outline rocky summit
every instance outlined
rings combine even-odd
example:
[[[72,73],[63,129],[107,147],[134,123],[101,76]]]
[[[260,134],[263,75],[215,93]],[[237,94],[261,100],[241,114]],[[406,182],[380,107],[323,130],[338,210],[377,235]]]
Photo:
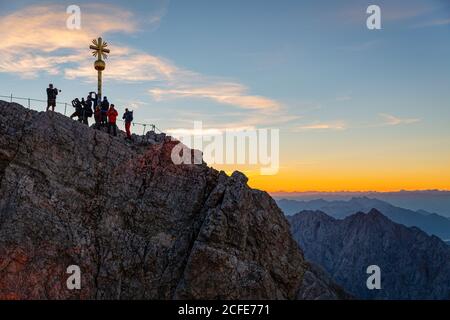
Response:
[[[33,111],[16,104],[0,102],[0,298],[15,299],[317,299],[334,299],[346,297],[344,292],[306,262],[300,249],[290,234],[288,223],[274,201],[267,193],[249,188],[246,177],[237,171],[230,176],[203,165],[175,165],[171,159],[172,148],[180,143],[166,136],[152,133],[132,143],[86,126],[61,115]],[[79,266],[81,273],[81,289],[69,290],[67,268],[72,265]]]

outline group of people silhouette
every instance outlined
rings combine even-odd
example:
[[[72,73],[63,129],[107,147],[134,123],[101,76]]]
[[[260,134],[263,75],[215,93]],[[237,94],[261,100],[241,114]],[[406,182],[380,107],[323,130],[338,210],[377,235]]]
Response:
[[[95,122],[94,127],[96,129],[107,128],[107,133],[117,136],[117,123],[118,112],[115,108],[115,104],[110,104],[106,96],[100,102],[100,100],[96,92],[89,92],[88,97],[80,99],[76,98],[72,101],[72,105],[76,111],[69,117],[72,119],[76,117],[79,122],[89,126],[89,118],[94,117]],[[53,112],[56,105],[56,97],[61,90],[55,89],[51,83],[47,89],[47,112],[51,106]],[[131,133],[130,128],[133,121],[133,112],[126,108],[122,118],[124,120],[127,139],[131,140]]]

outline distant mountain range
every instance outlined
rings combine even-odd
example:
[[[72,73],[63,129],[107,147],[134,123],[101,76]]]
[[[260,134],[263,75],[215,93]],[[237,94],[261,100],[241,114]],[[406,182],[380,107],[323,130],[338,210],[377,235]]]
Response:
[[[348,292],[359,298],[368,299],[450,299],[450,247],[438,238],[434,236],[430,236],[415,227],[409,228],[391,221],[377,210],[373,209],[368,214],[360,213],[354,214],[342,220],[336,219],[320,211],[305,211],[288,217],[293,235],[296,240],[303,249],[305,256],[308,260],[321,266],[330,274],[332,278]],[[381,290],[369,290],[366,285],[367,278],[371,276],[365,272],[369,265],[378,265],[381,270]]]
[[[286,215],[291,215],[304,210],[316,210],[321,211],[337,219],[342,219],[357,212],[367,212],[374,208],[381,212],[394,222],[402,224],[406,226],[416,226],[430,235],[435,235],[439,237],[443,240],[450,240],[450,219],[439,215],[422,210],[418,211],[414,211],[394,206],[389,203],[376,199],[364,197],[359,198],[353,198],[347,201],[338,200],[334,201],[327,201],[322,199],[306,201],[302,201],[282,199],[276,202]]]
[[[415,211],[423,209],[450,218],[450,191],[440,190],[420,190],[418,191],[379,192],[294,192],[276,192],[270,194],[276,199],[281,199],[300,200],[307,201],[317,199],[322,199],[330,201],[341,200],[346,201],[352,198],[368,197],[391,203],[392,205]]]

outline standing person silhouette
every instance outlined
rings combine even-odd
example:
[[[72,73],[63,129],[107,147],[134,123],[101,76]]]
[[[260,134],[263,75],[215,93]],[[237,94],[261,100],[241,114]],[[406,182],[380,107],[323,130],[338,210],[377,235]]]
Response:
[[[98,98],[98,96],[96,92],[89,92],[89,96],[93,103],[92,107],[93,109],[94,111],[99,103]]]
[[[117,136],[117,130],[116,121],[118,114],[117,110],[115,108],[114,104],[111,104],[111,105],[107,113],[106,114],[108,118],[108,134],[112,133],[111,132],[111,129],[113,129],[113,135],[116,136]]]
[[[89,123],[88,118],[92,117],[93,113],[92,106],[92,101],[89,95],[85,101],[83,97],[82,105],[83,103],[83,123],[87,125],[89,125]]]
[[[131,134],[130,130],[131,124],[133,120],[133,111],[129,111],[127,107],[125,110],[125,112],[122,118],[125,122],[125,127],[128,141],[129,140],[131,140]]]
[[[108,122],[107,112],[108,112],[110,105],[110,104],[106,96],[105,96],[102,102],[101,101],[101,105],[102,121],[101,122],[103,126],[107,126]]]
[[[56,98],[58,94],[58,92],[61,92],[61,90],[57,90],[59,89],[53,87],[53,84],[49,84],[49,86],[46,90],[47,94],[47,107],[46,111],[49,111],[49,108],[52,107],[52,112],[56,111],[55,110],[56,104]]]
[[[95,125],[95,129],[98,129],[98,131],[101,127],[102,117],[101,108],[98,104],[94,109],[94,115]]]

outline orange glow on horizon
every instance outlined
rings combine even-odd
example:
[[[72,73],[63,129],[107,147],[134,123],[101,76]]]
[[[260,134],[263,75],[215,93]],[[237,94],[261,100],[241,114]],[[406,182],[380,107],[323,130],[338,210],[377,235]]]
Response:
[[[310,192],[314,191],[319,192],[391,192],[402,191],[435,190],[450,191],[450,169],[445,172],[437,170],[430,172],[429,170],[422,172],[418,171],[413,175],[404,171],[386,170],[375,170],[370,172],[364,171],[360,172],[356,170],[352,171],[343,170],[331,172],[324,170],[313,170],[305,171],[288,168],[281,168],[279,172],[275,175],[269,176],[261,176],[258,169],[251,169],[243,167],[230,168],[225,166],[221,168],[214,166],[219,170],[223,170],[230,176],[234,170],[243,172],[249,179],[248,183],[250,187],[271,193],[282,192]]]

